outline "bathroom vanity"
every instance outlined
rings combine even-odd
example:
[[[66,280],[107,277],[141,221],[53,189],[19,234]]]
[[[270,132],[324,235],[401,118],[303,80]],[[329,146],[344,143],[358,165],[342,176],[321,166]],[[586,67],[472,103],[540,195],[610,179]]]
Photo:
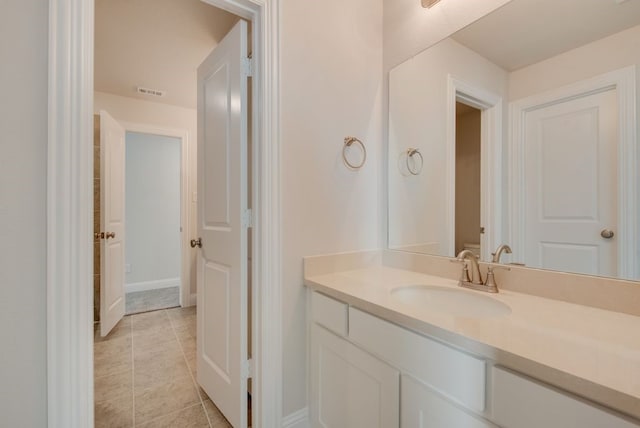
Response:
[[[320,256],[305,259],[305,283],[309,289],[310,367],[310,418],[313,427],[494,427],[517,428],[542,427],[623,428],[640,426],[640,317],[501,289],[496,295],[459,288],[455,279],[426,274],[381,263],[394,258],[372,252],[365,255]],[[353,258],[367,260],[353,264]]]

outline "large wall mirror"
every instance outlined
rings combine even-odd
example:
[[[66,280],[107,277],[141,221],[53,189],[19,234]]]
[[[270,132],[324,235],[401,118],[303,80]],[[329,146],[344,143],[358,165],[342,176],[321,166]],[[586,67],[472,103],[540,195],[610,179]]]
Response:
[[[640,0],[514,0],[392,69],[389,75],[389,130],[388,163],[389,209],[388,242],[391,249],[452,257],[463,249],[470,249],[486,262],[499,244],[508,243],[514,251],[501,262],[522,263],[530,267],[640,280],[639,232],[640,228],[640,197],[636,83],[640,66]]]

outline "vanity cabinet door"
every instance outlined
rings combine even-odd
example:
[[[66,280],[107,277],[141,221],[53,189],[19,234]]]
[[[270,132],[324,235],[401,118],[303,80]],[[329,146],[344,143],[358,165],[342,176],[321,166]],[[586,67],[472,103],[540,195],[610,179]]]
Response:
[[[638,428],[640,425],[603,410],[577,398],[515,374],[509,371],[494,367],[493,371],[493,420],[502,427],[509,428]]]
[[[498,428],[487,421],[475,416],[456,406],[411,376],[403,375],[401,382],[401,428],[446,428],[450,427],[471,428]]]
[[[311,415],[312,427],[333,428],[393,428],[399,426],[399,372],[348,342],[329,332],[315,324],[311,325]]]

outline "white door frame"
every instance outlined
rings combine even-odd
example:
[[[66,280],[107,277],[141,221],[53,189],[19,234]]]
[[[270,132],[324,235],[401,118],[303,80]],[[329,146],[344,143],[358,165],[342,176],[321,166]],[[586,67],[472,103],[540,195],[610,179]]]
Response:
[[[93,290],[92,286],[93,260],[93,144],[93,106],[94,0],[49,0],[48,155],[47,198],[47,366],[48,426],[58,428],[93,427]],[[253,25],[253,56],[256,66],[253,81],[254,106],[253,207],[255,214],[253,264],[253,331],[252,345],[255,370],[253,381],[253,416],[256,427],[279,427],[282,423],[281,293],[280,136],[279,83],[279,0],[206,0],[211,4],[225,9],[251,21]]]
[[[455,256],[455,221],[456,115],[456,102],[459,101],[481,110],[481,204],[480,221],[486,232],[480,237],[481,260],[487,259],[493,250],[502,240],[502,156],[503,134],[502,128],[503,118],[502,97],[483,88],[448,75],[447,102],[447,130],[446,134],[447,162],[446,192],[447,198],[447,233],[450,250],[448,256]]]
[[[618,118],[617,130],[618,134],[617,180],[618,188],[618,222],[616,234],[618,246],[618,278],[639,279],[640,267],[637,258],[640,235],[637,224],[638,214],[638,197],[635,188],[638,182],[638,153],[636,135],[636,67],[630,66],[588,79],[530,96],[513,102],[510,107],[510,150],[508,198],[510,202],[509,213],[509,241],[513,246],[513,260],[520,261],[524,251],[525,224],[522,220],[525,209],[524,131],[525,116],[528,112],[579,97],[615,89],[617,94]]]
[[[195,294],[193,300],[190,292],[191,286],[191,277],[190,273],[191,261],[191,254],[192,250],[189,244],[191,238],[190,205],[189,189],[190,179],[189,163],[190,143],[188,130],[164,128],[152,125],[119,121],[125,130],[125,132],[132,132],[176,138],[180,140],[180,152],[181,156],[180,165],[180,225],[181,229],[180,238],[181,271],[180,276],[180,289],[179,302],[182,307],[195,305]],[[125,184],[125,196],[127,190]]]

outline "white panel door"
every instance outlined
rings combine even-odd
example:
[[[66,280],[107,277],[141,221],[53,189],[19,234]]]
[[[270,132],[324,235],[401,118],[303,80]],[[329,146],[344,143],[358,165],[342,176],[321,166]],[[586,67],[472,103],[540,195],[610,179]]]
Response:
[[[124,238],[125,226],[124,221],[125,173],[125,129],[105,111],[100,111],[100,145],[101,225],[101,258],[100,311],[100,319],[101,335],[105,337],[124,315],[125,309],[124,276]]]
[[[247,208],[247,78],[242,65],[247,56],[247,23],[240,20],[198,69],[198,228],[201,244],[198,258],[197,293],[197,381],[234,427],[243,428],[247,426],[247,374],[244,369],[247,359],[247,226],[241,222]]]
[[[311,425],[316,428],[398,428],[400,419],[399,411],[400,403],[399,387],[400,383],[398,371],[346,341],[313,323],[311,331]]]
[[[525,246],[524,263],[530,266],[556,270],[611,276],[617,276],[617,248],[615,235],[610,240],[600,235],[604,229],[616,232],[617,216],[617,105],[615,89],[555,103],[526,113],[524,124],[525,170]]]

